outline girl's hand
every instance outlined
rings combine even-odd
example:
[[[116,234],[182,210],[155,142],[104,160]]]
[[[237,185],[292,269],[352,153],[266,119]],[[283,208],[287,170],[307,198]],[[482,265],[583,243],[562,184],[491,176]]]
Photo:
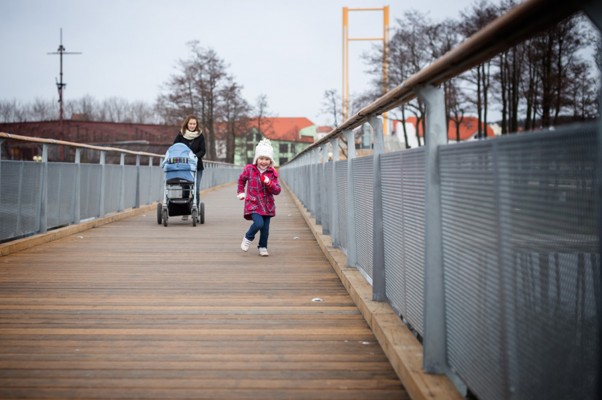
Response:
[[[264,175],[263,179],[263,183],[266,185],[269,185],[270,183],[270,178],[269,180],[268,176]]]
[[[237,196],[238,199],[240,200],[244,200],[246,196],[244,192],[243,193],[239,193]]]

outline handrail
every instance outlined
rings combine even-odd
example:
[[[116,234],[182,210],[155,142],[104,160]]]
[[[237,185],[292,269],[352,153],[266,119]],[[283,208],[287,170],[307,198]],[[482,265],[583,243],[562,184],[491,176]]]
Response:
[[[289,161],[290,162],[346,131],[356,128],[367,122],[370,116],[382,114],[404,103],[408,102],[416,97],[415,89],[422,86],[429,85],[436,86],[447,80],[464,72],[505,50],[545,29],[550,27],[596,0],[528,0],[508,11],[459,45],[445,54],[428,66],[411,76],[401,84],[362,109],[322,138],[304,149]]]
[[[165,154],[161,154],[130,150],[107,146],[103,146],[91,145],[74,142],[52,139],[41,138],[7,133],[5,132],[0,132],[0,139],[4,138],[29,142],[48,144],[69,146],[79,148],[83,148],[101,151],[111,151],[121,153],[126,153],[126,154],[161,158],[165,156]],[[209,163],[215,165],[233,165],[229,163],[219,161],[203,160],[203,163]]]
[[[46,144],[63,145],[79,148],[83,148],[104,151],[111,151],[130,154],[133,155],[140,155],[152,157],[163,157],[165,154],[160,154],[136,151],[129,150],[112,147],[108,147],[84,144],[73,142],[53,139],[49,139],[19,135],[2,132],[0,132],[0,138],[4,138],[23,141]]]

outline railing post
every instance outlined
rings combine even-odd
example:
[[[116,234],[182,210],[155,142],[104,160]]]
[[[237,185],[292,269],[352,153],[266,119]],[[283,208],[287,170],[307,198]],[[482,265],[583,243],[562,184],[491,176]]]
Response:
[[[313,151],[310,151],[305,158],[305,160],[307,165],[306,169],[307,169],[306,179],[307,183],[307,187],[306,204],[307,209],[310,213],[310,215],[314,215],[313,202],[313,190],[314,192],[313,183],[313,176],[312,174],[313,170],[313,166],[312,162],[313,158]]]
[[[100,194],[99,217],[103,217],[105,214],[105,202],[106,190],[105,186],[106,182],[106,152],[101,150],[100,155],[100,167],[101,171]]]
[[[331,203],[330,209],[331,211],[331,227],[330,232],[333,247],[340,247],[339,234],[339,214],[338,210],[339,206],[338,201],[338,188],[336,176],[336,163],[339,158],[339,149],[338,138],[336,138],[331,141],[333,155],[332,159],[331,184],[331,190],[332,194],[330,199]]]
[[[23,206],[24,202],[20,201],[23,197],[23,190],[24,182],[23,184],[24,169],[25,165],[23,160],[19,164],[19,176],[18,180],[17,199],[19,199],[19,207],[15,227],[15,232],[21,232],[22,226]],[[39,220],[38,223],[39,228]]]
[[[163,179],[160,179],[158,185],[158,191],[157,189],[158,197],[160,202],[163,201]],[[165,158],[161,157],[160,156],[158,165],[161,170],[161,176],[163,176],[162,171],[163,173],[161,166],[164,159]]]
[[[425,151],[426,167],[425,171],[426,199],[425,236],[425,284],[424,336],[423,345],[424,357],[423,361],[425,371],[432,373],[445,373],[447,369],[446,345],[445,310],[443,270],[442,239],[440,184],[440,172],[438,166],[438,146],[446,144],[447,136],[444,95],[442,87],[424,86],[416,89],[417,96],[426,104],[426,129],[425,136],[426,146]]]
[[[330,189],[327,196],[328,185],[328,181],[326,171],[328,160],[328,146],[325,142],[322,147],[322,153],[321,176],[321,189],[322,191],[321,196],[325,197],[325,201],[321,201],[321,205],[324,204],[328,208],[329,200],[328,195],[333,196]],[[324,209],[322,206],[321,209],[322,233],[326,235],[330,233],[331,219],[331,212],[326,213]],[[329,218],[324,218],[327,213]]]
[[[75,152],[75,157],[74,164],[75,164],[74,203],[73,218],[74,224],[79,224],[81,220],[81,149],[76,147]]]
[[[310,213],[310,215],[313,215],[313,188],[312,184],[313,180],[312,173],[312,164],[313,152],[311,151],[304,157],[306,166],[305,169],[307,170],[305,179],[307,183],[306,184],[307,188],[305,200],[307,209]]]
[[[39,233],[46,233],[48,224],[47,214],[48,200],[48,145],[43,143],[42,150],[41,180],[40,193],[40,210]]]
[[[149,204],[155,200],[152,197],[151,182],[152,184],[152,159],[153,158],[149,157],[147,178],[149,183],[149,184],[146,185],[146,200],[144,204]],[[195,200],[197,201],[197,205],[200,205],[200,201],[201,183],[199,183],[199,187],[197,189],[199,193],[199,198]]]
[[[135,197],[135,201],[134,208],[139,208],[140,206],[140,192],[141,194],[140,187],[141,183],[140,176],[140,156],[136,154],[136,175],[135,192],[136,190]]]
[[[313,154],[313,150],[306,155],[305,159],[307,166],[307,188],[306,207],[312,216],[313,214],[313,184],[312,186],[313,178],[312,173],[313,169],[312,166]]]
[[[373,301],[386,301],[386,282],[385,267],[383,214],[382,203],[382,186],[380,166],[380,159],[384,151],[383,123],[382,118],[372,115],[369,119],[369,123],[372,128],[374,145],[373,154],[373,205],[372,209],[373,217],[373,257],[372,261],[373,265]]]
[[[347,196],[347,261],[349,266],[356,267],[357,263],[357,249],[355,233],[353,190],[352,161],[355,156],[355,135],[352,130],[348,130],[344,132],[347,137]]]
[[[312,187],[313,195],[312,199],[313,207],[313,213],[317,224],[322,224],[321,200],[320,198],[322,194],[320,192],[320,165],[319,166],[320,158],[320,150],[321,149],[317,148],[312,151],[312,178],[313,182]]]
[[[123,211],[125,208],[125,155],[124,153],[120,153],[120,186],[119,203],[119,207],[118,211]]]

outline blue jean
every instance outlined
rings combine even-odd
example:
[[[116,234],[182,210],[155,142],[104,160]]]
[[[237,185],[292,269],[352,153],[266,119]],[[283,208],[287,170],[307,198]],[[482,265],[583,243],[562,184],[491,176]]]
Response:
[[[251,241],[256,237],[257,232],[260,232],[260,237],[259,241],[258,248],[267,248],[269,233],[269,228],[271,216],[264,216],[254,213],[251,215],[253,223],[245,235],[246,238]]]
[[[196,201],[197,205],[200,205],[201,201],[200,200],[200,184],[203,172],[203,170],[197,170],[196,173],[195,189],[196,191]]]

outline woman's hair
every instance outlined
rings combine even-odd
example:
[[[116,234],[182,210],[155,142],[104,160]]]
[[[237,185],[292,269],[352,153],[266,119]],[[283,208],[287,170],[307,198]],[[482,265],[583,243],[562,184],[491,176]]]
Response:
[[[196,131],[201,131],[199,120],[195,115],[190,115],[188,116],[187,116],[181,126],[181,128],[180,132],[183,133],[187,131],[189,121],[193,119],[197,121],[197,126]]]

